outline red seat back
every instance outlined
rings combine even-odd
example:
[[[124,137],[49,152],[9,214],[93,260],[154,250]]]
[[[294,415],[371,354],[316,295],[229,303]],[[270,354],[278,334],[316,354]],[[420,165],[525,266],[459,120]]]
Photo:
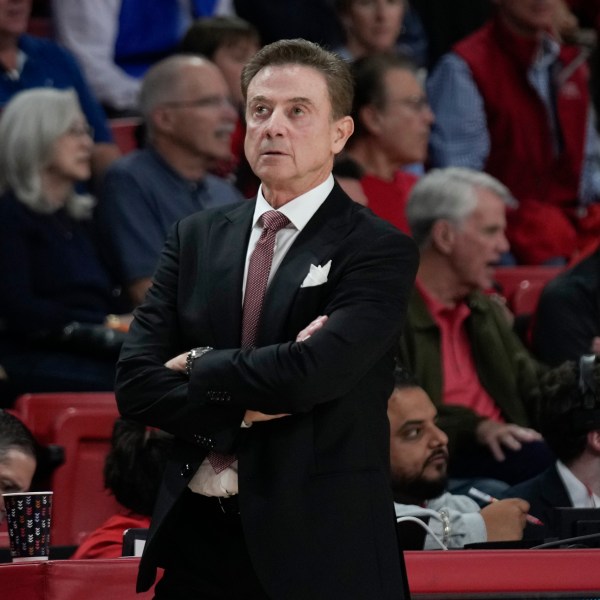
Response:
[[[52,545],[78,545],[87,534],[95,529],[118,510],[118,504],[104,487],[103,471],[105,459],[109,450],[113,426],[117,415],[114,409],[105,407],[89,408],[68,408],[55,423],[53,442],[64,448],[65,462],[53,472],[51,480],[51,488],[54,493],[51,537]]]
[[[495,270],[494,279],[500,289],[500,293],[506,298],[509,308],[516,313],[514,304],[515,294],[519,293],[523,294],[530,286],[533,286],[541,291],[544,285],[559,274],[565,267],[525,266],[516,266],[514,267],[500,267]]]
[[[25,423],[40,444],[52,444],[57,443],[54,437],[57,421],[69,408],[94,408],[103,407],[112,410],[116,418],[118,414],[114,392],[62,392],[58,393],[46,393],[24,394],[17,399],[11,412]]]

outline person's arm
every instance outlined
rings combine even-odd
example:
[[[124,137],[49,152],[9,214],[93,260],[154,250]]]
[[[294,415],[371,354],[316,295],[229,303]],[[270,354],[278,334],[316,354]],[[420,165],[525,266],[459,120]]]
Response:
[[[87,78],[96,95],[101,102],[119,110],[136,108],[140,81],[128,75],[114,63],[113,56],[118,31],[119,13],[121,6],[121,0],[103,0],[99,3],[95,0],[54,0],[52,4],[54,24],[58,40],[73,52],[82,65]]]
[[[479,543],[487,541],[486,527],[477,504],[465,496],[456,496],[446,493],[438,498],[430,500],[425,508],[417,505],[394,503],[395,511],[397,519],[405,516],[428,517],[428,525],[435,535],[449,548],[460,548],[469,543]],[[423,550],[440,550],[440,546],[430,533],[426,534]]]
[[[246,409],[272,414],[309,412],[318,404],[338,398],[353,389],[364,375],[390,351],[399,332],[416,269],[417,253],[414,244],[406,237],[386,228],[385,233],[376,239],[364,240],[364,247],[349,249],[350,257],[339,257],[347,263],[335,273],[336,258],[329,277],[337,282],[328,303],[317,310],[329,318],[325,327],[303,342],[290,341],[249,350],[215,348],[194,362],[190,379],[164,366],[165,362],[190,348],[183,338],[193,333],[182,329],[195,327],[192,314],[188,326],[178,306],[178,291],[184,283],[180,281],[180,238],[182,225],[191,221],[183,220],[169,238],[145,303],[138,309],[118,365],[117,394],[120,410],[130,418],[158,426],[183,439],[193,440],[199,428],[212,434],[238,426]],[[200,250],[186,247],[185,256],[196,255]]]
[[[439,167],[456,166],[467,167],[477,170],[483,170],[490,150],[490,142],[483,100],[474,82],[469,68],[465,61],[452,52],[441,59],[427,81],[427,93],[430,104],[435,116],[430,138],[430,159],[432,166]]]

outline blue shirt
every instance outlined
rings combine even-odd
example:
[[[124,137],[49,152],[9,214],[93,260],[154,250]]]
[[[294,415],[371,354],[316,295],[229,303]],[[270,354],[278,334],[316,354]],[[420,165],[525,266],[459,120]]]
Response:
[[[73,88],[76,92],[83,112],[89,124],[94,130],[94,141],[99,142],[112,142],[112,136],[103,110],[93,95],[84,79],[81,71],[75,60],[66,50],[49,40],[37,38],[27,35],[22,35],[19,40],[18,47],[24,55],[25,61],[17,78],[5,70],[0,69],[0,107],[3,107],[17,92],[37,87],[50,87],[58,89],[64,89]]]
[[[118,269],[122,283],[127,283],[152,276],[169,230],[176,221],[200,210],[242,201],[243,197],[229,182],[207,173],[200,181],[194,182],[185,179],[169,166],[159,154],[150,147],[127,155],[112,163],[105,176],[101,199],[98,209],[98,217],[101,234],[108,244],[108,250]]]
[[[466,62],[456,54],[451,52],[444,56],[429,77],[427,84],[428,98],[436,119],[433,125],[430,140],[430,162],[434,167],[459,166],[484,170],[490,150],[490,139],[484,102]],[[559,149],[559,140],[557,135],[556,117],[551,97],[550,79],[552,66],[558,57],[559,45],[547,37],[541,45],[539,53],[527,73],[528,80],[546,107],[551,130],[554,136],[555,150]],[[593,111],[589,110],[583,168],[581,175],[579,195],[582,204],[597,202],[600,198],[600,139],[596,129]]]

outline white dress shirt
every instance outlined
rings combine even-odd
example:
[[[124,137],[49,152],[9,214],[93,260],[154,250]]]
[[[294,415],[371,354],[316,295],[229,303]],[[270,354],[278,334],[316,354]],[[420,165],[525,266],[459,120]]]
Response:
[[[591,491],[584,483],[580,481],[565,464],[557,460],[556,467],[559,475],[566,489],[568,495],[574,508],[600,508],[600,497]]]
[[[278,210],[291,221],[286,227],[278,231],[276,235],[274,253],[269,278],[270,282],[294,241],[323,203],[333,188],[334,184],[333,176],[329,175],[327,179],[316,187],[282,206]],[[207,457],[202,463],[188,485],[191,491],[208,496],[230,496],[238,493],[237,460],[230,467],[216,474]],[[262,226],[260,220],[263,213],[273,209],[263,196],[261,184],[259,189],[252,224],[252,229],[247,249],[243,285],[245,292],[250,257],[262,232]]]

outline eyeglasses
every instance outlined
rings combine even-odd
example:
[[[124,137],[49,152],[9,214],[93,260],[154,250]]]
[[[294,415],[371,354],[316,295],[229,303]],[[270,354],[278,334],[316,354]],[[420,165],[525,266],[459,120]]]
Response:
[[[430,108],[429,102],[425,96],[413,96],[415,97],[410,97],[398,99],[392,99],[387,102],[390,104],[399,104],[407,107],[415,112],[421,112],[425,110],[429,110]]]
[[[88,136],[93,138],[94,133],[94,129],[90,126],[86,124],[85,125],[79,124],[70,126],[67,130],[65,134],[76,137],[81,137]]]
[[[233,103],[231,99],[227,97],[217,96],[207,96],[207,97],[186,101],[166,101],[162,105],[174,108],[229,108],[233,107]]]

